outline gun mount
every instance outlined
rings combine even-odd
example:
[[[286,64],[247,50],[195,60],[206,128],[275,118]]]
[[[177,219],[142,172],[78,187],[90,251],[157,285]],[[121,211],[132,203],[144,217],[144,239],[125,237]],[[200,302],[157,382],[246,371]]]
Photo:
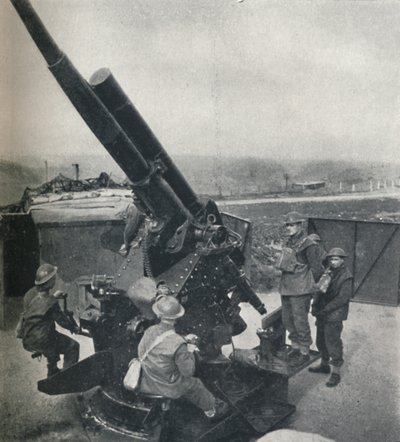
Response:
[[[94,388],[86,398],[86,414],[106,429],[110,429],[131,440],[167,440],[171,441],[222,440],[234,433],[244,433],[244,441],[251,434],[262,434],[293,411],[294,407],[286,402],[288,378],[285,371],[274,369],[270,351],[284,348],[284,334],[279,315],[266,316],[259,335],[262,342],[261,353],[257,348],[248,354],[236,352],[230,360],[222,355],[221,348],[246,329],[246,324],[240,315],[240,302],[248,302],[262,315],[267,313],[264,305],[253,289],[243,270],[245,236],[228,226],[233,217],[219,212],[214,200],[201,202],[188,183],[108,69],[99,69],[87,83],[58,47],[27,0],[11,0],[31,36],[47,62],[50,71],[91,130],[132,182],[135,206],[146,216],[144,234],[140,246],[133,247],[116,275],[95,276],[87,289],[94,301],[80,317],[81,333],[93,339],[95,354],[50,378],[38,382],[39,390],[48,394],[83,392]],[[146,328],[156,320],[150,308],[154,299],[156,282],[167,284],[185,308],[186,314],[177,322],[177,331],[182,334],[193,333],[199,337],[198,375],[210,390],[227,401],[233,410],[221,423],[211,425],[198,410],[177,401],[170,407],[169,400],[126,391],[121,384],[130,360],[137,355],[138,344]],[[143,260],[143,279],[133,280],[132,264],[139,259]],[[235,218],[236,225],[244,232],[249,228],[248,222]],[[154,290],[147,290],[144,277],[154,281]]]

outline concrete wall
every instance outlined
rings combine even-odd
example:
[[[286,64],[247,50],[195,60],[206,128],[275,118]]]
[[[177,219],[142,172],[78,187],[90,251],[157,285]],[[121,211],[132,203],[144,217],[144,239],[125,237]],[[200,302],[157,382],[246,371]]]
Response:
[[[40,263],[47,262],[59,267],[57,287],[69,293],[69,307],[74,308],[78,307],[78,293],[82,277],[89,277],[93,274],[115,274],[124,259],[117,252],[123,241],[123,230],[125,224],[123,220],[100,220],[33,223],[32,219],[28,214],[5,216],[2,223],[2,233],[0,237],[0,327],[4,328],[8,322],[14,322],[13,318],[17,313],[13,311],[21,308],[23,295],[34,283],[36,269]]]
[[[85,221],[62,223],[42,223],[37,225],[40,248],[40,256],[41,262],[48,262],[58,266],[58,287],[68,293],[69,308],[79,309],[79,293],[81,282],[95,274],[101,274],[114,275],[122,263],[123,259],[117,252],[123,241],[123,231],[125,223],[121,220],[105,221]]]
[[[1,216],[0,229],[0,327],[5,328],[8,317],[13,313],[7,308],[10,306],[17,306],[21,305],[22,295],[32,286],[36,269],[39,262],[39,248],[36,231],[32,218],[26,214],[4,214]]]

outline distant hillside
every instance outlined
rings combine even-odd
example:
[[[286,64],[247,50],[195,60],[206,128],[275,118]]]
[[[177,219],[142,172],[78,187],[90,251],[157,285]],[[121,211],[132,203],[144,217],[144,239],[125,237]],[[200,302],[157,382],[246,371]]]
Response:
[[[29,182],[38,182],[39,178],[36,172],[32,168],[11,162],[2,160],[0,160],[0,182],[22,182],[20,181]]]
[[[222,195],[226,196],[247,193],[267,192],[271,190],[282,190],[284,185],[284,168],[277,161],[257,158],[236,158],[201,156],[177,156],[175,160],[178,166],[186,177],[196,192],[201,194]]]
[[[252,158],[232,158],[189,155],[174,155],[173,159],[195,191],[200,194],[221,195],[239,194],[249,192],[267,191],[272,188],[277,191],[282,188],[284,181],[283,176],[284,170],[280,164],[272,160]],[[79,155],[69,156],[55,155],[46,157],[48,168],[48,178],[51,179],[60,173],[71,178],[75,178],[75,172],[74,163],[79,164],[80,178],[83,179],[96,177],[103,171],[108,173],[116,181],[122,182],[125,178],[124,173],[110,156],[106,153],[97,155]],[[31,169],[41,182],[45,182],[45,173],[44,158],[30,157],[25,156],[19,159],[19,164],[29,164]]]
[[[0,160],[0,205],[10,204],[19,200],[24,190],[28,186],[36,186],[41,183],[40,177],[33,168],[12,162]]]
[[[312,180],[324,180],[330,182],[336,182],[340,181],[348,183],[355,183],[371,179],[379,180],[390,179],[395,180],[399,178],[400,172],[400,164],[396,163],[375,163],[342,161],[326,160],[318,160],[316,161],[309,161],[296,167],[292,167],[292,178],[295,180],[307,179]]]
[[[380,181],[389,180],[399,183],[400,167],[399,163],[362,163],[358,162],[326,160],[308,161],[279,159],[279,161],[272,159],[248,157],[238,158],[215,156],[183,155],[174,155],[173,159],[194,190],[201,195],[224,196],[236,196],[249,194],[276,193],[291,189],[291,185],[296,182],[319,180],[326,181],[326,192],[337,192],[341,182],[343,191],[350,191],[353,185],[357,185],[357,190],[369,190],[370,180]],[[75,178],[75,169],[73,164],[79,164],[80,179],[97,177],[102,172],[108,173],[115,182],[122,182],[126,176],[108,153],[95,155],[58,155],[48,156],[44,159],[39,157],[22,157],[16,162],[0,161],[0,205],[8,204],[19,200],[25,187],[37,185],[45,181],[45,169],[44,160],[47,160],[49,181],[60,173],[71,178]]]

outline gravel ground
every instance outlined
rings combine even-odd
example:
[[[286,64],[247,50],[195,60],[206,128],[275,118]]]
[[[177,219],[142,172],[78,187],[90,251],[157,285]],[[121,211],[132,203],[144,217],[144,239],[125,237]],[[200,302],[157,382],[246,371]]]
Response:
[[[289,401],[297,406],[297,411],[281,425],[286,428],[319,434],[339,442],[395,442],[400,440],[400,354],[398,348],[398,338],[400,330],[400,308],[352,303],[349,318],[345,323],[343,335],[345,347],[345,364],[343,368],[342,383],[334,389],[325,387],[326,375],[311,374],[305,369],[290,380],[289,391]],[[31,361],[29,354],[23,350],[20,342],[15,339],[12,329],[0,332],[1,360],[0,364],[1,376],[0,441],[63,441],[86,442],[90,440],[81,425],[75,402],[75,395],[48,396],[36,391],[36,382],[46,375],[46,362]],[[249,326],[246,332],[235,339],[235,345],[242,348],[257,345],[258,341],[255,331],[260,324],[259,315],[249,306],[244,304],[242,313]],[[279,305],[279,297],[275,292],[262,296],[270,311]],[[81,358],[92,353],[91,340],[79,336],[81,344]]]

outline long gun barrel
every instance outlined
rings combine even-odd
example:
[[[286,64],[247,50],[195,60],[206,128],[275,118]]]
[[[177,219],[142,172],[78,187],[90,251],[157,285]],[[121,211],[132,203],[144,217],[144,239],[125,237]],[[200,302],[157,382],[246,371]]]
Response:
[[[89,127],[122,168],[127,170],[129,176],[135,176],[136,180],[144,179],[149,171],[149,166],[145,160],[114,119],[110,116],[109,112],[93,92],[89,85],[81,76],[63,52],[59,49],[28,0],[10,0],[20,16],[27,29],[46,61],[50,70],[72,103],[81,115]]]
[[[111,73],[108,68],[102,68],[95,72],[90,79],[89,82],[96,94],[118,122],[130,139],[138,149],[145,159],[150,162],[161,161],[165,169],[163,176],[178,197],[194,218],[203,212],[204,207],[187,181],[158,140],[152,131]]]
[[[91,87],[75,68],[68,58],[58,47],[45,27],[28,0],[10,0],[40,51],[47,62],[49,69],[74,106],[92,131],[125,173],[133,182],[133,187],[135,194],[140,200],[145,209],[159,220],[163,221],[162,226],[174,217],[180,223],[192,216],[161,175],[162,170],[153,164],[149,164],[120,125],[93,91]]]

